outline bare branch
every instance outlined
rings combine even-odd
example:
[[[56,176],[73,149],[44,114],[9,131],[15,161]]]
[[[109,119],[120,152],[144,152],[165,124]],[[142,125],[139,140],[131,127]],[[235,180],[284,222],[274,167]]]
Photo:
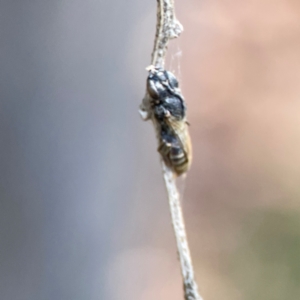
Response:
[[[176,38],[180,35],[183,30],[183,28],[179,21],[176,19],[174,9],[174,4],[173,0],[157,0],[157,22],[156,33],[153,52],[152,53],[152,65],[158,67],[164,67],[165,57],[166,54],[168,41],[171,39]]]
[[[179,195],[176,184],[176,176],[172,170],[168,167],[161,158],[163,174],[168,195],[170,209],[173,227],[175,234],[177,245],[177,249],[180,261],[183,281],[185,300],[202,300],[202,297],[199,295],[197,285],[194,276],[194,272],[188,244],[186,235],[184,222]],[[153,52],[152,53],[152,57],[151,66],[146,69],[150,70],[154,67],[159,67],[164,68],[166,52],[169,40],[178,37],[183,30],[182,26],[176,18],[174,10],[174,4],[173,0],[157,0],[157,26]],[[151,103],[149,94],[147,92],[140,107],[140,113],[143,119],[146,120],[151,119],[154,125],[155,129],[157,129],[159,125],[153,115],[150,103]]]
[[[162,160],[162,166],[165,183],[168,194],[170,211],[177,244],[177,249],[180,261],[183,280],[183,284],[185,297],[185,300],[202,300],[202,298],[199,294],[197,284],[194,277],[194,271],[187,239],[186,234],[184,222],[180,201],[180,197],[177,189],[174,175],[171,170],[167,167]]]

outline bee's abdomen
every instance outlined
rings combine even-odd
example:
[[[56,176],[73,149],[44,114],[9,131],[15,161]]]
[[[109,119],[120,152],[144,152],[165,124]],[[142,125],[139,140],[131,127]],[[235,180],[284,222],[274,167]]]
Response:
[[[187,125],[182,121],[178,122],[172,121],[169,117],[169,119],[157,122],[157,128],[159,144],[158,150],[162,157],[165,163],[179,176],[187,172],[191,164],[191,152],[190,141],[187,129]]]
[[[186,154],[182,148],[171,148],[169,155],[170,163],[171,163],[174,170],[178,175],[180,175],[188,170],[189,166],[189,163],[188,158]]]

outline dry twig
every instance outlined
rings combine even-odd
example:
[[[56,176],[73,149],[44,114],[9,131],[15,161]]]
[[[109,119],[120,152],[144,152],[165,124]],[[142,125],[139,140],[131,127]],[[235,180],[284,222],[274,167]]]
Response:
[[[177,248],[181,266],[183,281],[185,300],[202,300],[201,296],[199,295],[197,285],[194,276],[194,272],[187,240],[183,216],[181,207],[179,194],[176,185],[175,177],[173,171],[161,159],[164,178],[169,200],[170,211],[177,244]],[[153,52],[152,53],[152,67],[164,67],[165,58],[168,41],[179,36],[183,29],[183,27],[175,17],[173,0],[157,0],[157,26]],[[146,91],[146,95],[141,106],[140,112],[143,119],[146,120],[151,118],[155,127],[157,126],[156,122],[151,115],[149,104],[149,96]]]

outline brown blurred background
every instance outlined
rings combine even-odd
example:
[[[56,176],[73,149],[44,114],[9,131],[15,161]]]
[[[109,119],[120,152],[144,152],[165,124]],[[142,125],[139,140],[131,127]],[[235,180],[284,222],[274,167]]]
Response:
[[[142,123],[137,111],[145,90],[146,67],[149,63],[155,29],[156,1],[60,0],[5,0],[0,2],[1,73],[0,92],[0,300],[73,300],[182,299],[180,272],[156,147],[155,135],[150,122]],[[180,78],[182,89],[188,104],[188,114],[194,150],[194,163],[184,184],[184,211],[190,244],[200,290],[205,300],[300,299],[300,207],[299,202],[300,158],[300,123],[298,115],[300,108],[300,6],[296,0],[224,1],[177,1],[177,15],[186,30],[170,47],[167,66]]]

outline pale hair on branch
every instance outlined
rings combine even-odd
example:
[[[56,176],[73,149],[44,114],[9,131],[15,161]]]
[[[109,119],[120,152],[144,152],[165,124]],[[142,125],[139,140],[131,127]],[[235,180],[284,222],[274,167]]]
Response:
[[[183,281],[184,296],[186,300],[204,300],[199,294],[197,284],[195,280],[193,267],[185,229],[184,220],[178,190],[176,184],[176,175],[172,169],[161,159],[163,175],[168,196],[173,228],[176,237],[177,249],[181,266],[181,270]],[[164,69],[166,52],[169,40],[178,37],[183,30],[183,28],[179,21],[176,19],[173,0],[157,0],[157,25],[151,64],[146,70],[150,71],[155,68],[160,68]],[[140,113],[143,119],[146,120],[151,119],[156,130],[158,125],[151,111],[148,91],[146,94],[140,107]]]

